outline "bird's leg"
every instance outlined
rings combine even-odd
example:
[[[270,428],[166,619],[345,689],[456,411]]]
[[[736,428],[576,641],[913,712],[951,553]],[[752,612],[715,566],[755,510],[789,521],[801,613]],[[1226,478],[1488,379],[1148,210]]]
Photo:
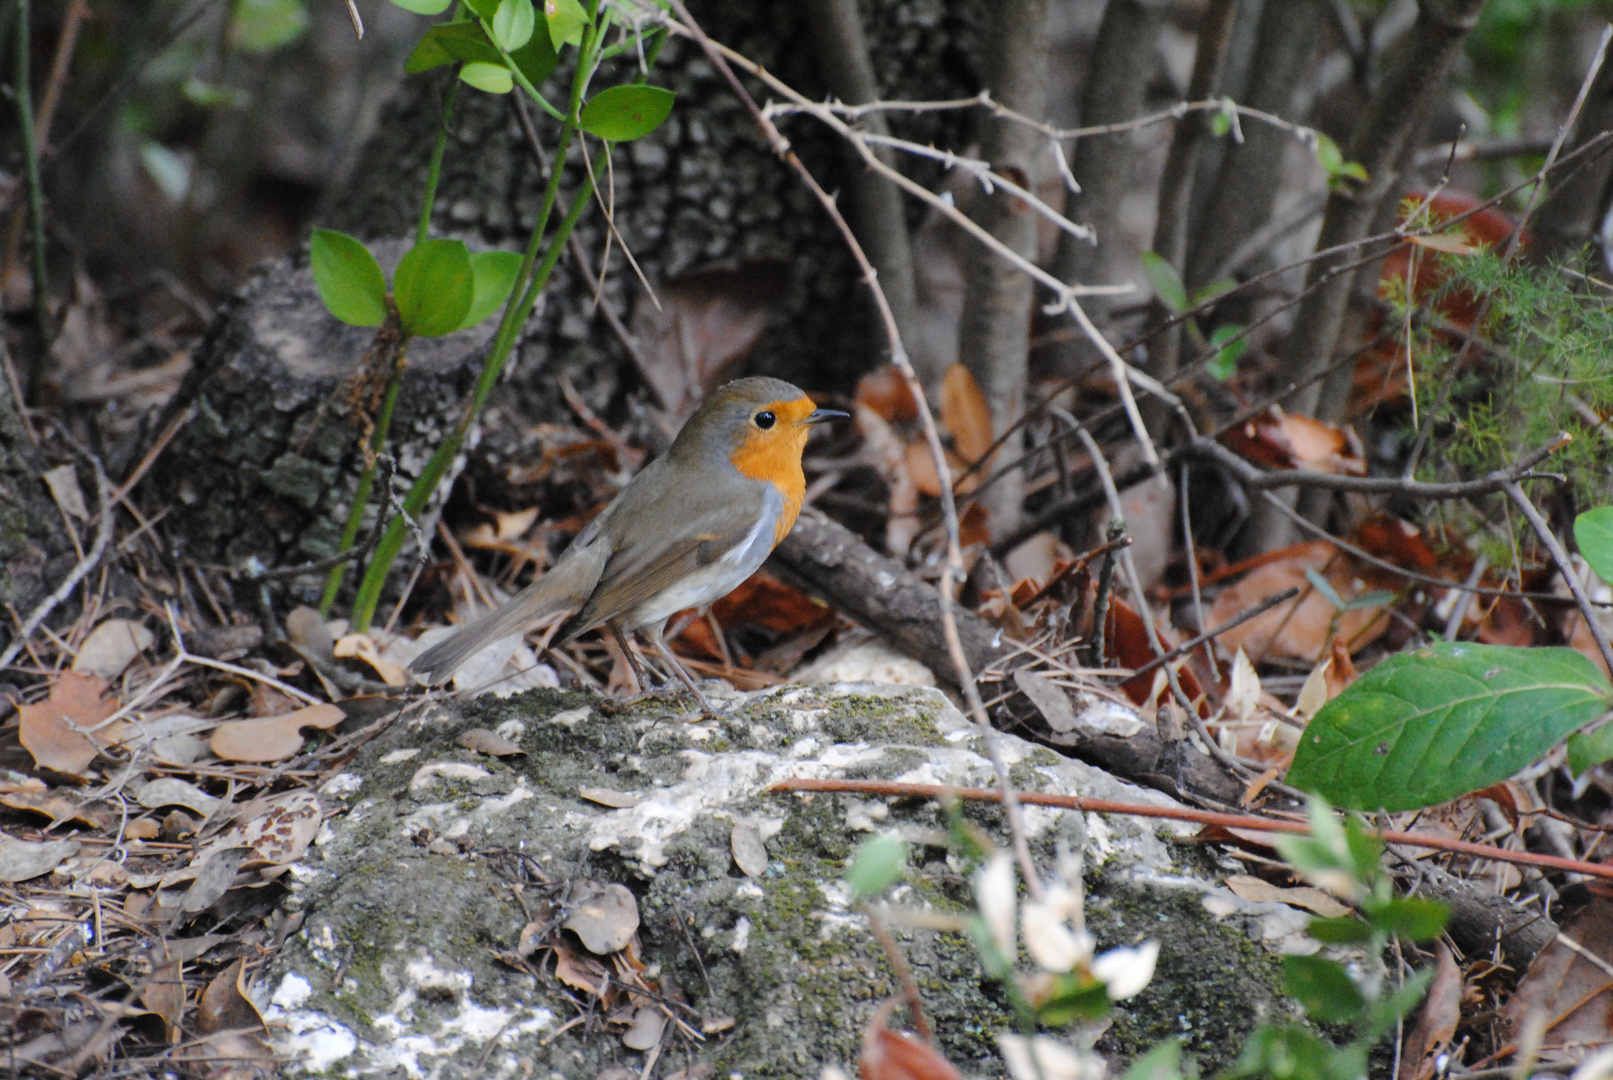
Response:
[[[693,694],[699,703],[704,715],[715,718],[721,716],[680,661],[665,643],[658,627],[643,627],[640,632],[648,638],[662,658],[668,663],[673,671]]]
[[[608,629],[628,663],[634,683],[633,694],[635,698],[648,691],[650,684],[647,674],[633,644],[616,624],[608,623]]]

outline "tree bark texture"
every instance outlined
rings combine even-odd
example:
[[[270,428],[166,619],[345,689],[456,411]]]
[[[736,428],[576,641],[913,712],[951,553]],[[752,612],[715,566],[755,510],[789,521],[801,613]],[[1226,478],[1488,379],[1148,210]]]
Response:
[[[1119,245],[1121,201],[1131,188],[1136,145],[1134,132],[1084,137],[1073,146],[1071,170],[1081,192],[1071,196],[1068,217],[1095,230],[1096,243],[1060,233],[1053,272],[1065,283],[1106,284],[1129,280],[1133,269]],[[1160,31],[1170,5],[1160,0],[1108,0],[1094,43],[1089,71],[1080,102],[1079,124],[1086,127],[1134,120],[1141,113],[1146,89],[1157,67]],[[1060,370],[1072,371],[1089,346],[1079,339],[1055,345],[1052,357]],[[1085,302],[1089,314],[1102,325],[1103,298],[1095,297]]]
[[[998,438],[1016,427],[1023,414],[1034,289],[1029,276],[1000,259],[981,253],[965,262],[965,295],[959,335],[959,359],[971,372],[990,410]],[[1048,0],[1002,0],[993,8],[987,85],[997,101],[1034,120],[1045,116]],[[1031,189],[1045,153],[1044,137],[1024,126],[988,116],[981,137],[981,154],[998,172]],[[981,198],[974,216],[979,224],[1017,254],[1035,260],[1037,219],[1028,207],[1004,192]],[[1013,530],[1023,506],[1024,473],[1016,467],[994,482],[983,500],[994,536]],[[1023,438],[1015,436],[1004,441],[999,460],[1012,461],[1022,456]]]
[[[1366,183],[1337,186],[1328,201],[1317,250],[1332,248],[1365,237],[1386,196],[1394,190],[1398,179],[1396,164],[1418,122],[1428,96],[1443,85],[1445,72],[1481,13],[1484,0],[1420,0],[1418,16],[1395,63],[1378,86],[1346,152],[1346,160],[1360,163],[1369,174]],[[1314,289],[1301,304],[1282,356],[1281,381],[1301,382],[1329,367],[1339,341],[1355,273],[1342,268],[1361,257],[1354,248],[1313,261],[1307,272],[1306,286]],[[1335,422],[1345,413],[1353,373],[1347,365],[1332,370],[1322,381],[1300,389],[1291,400],[1293,410]]]
[[[162,466],[151,474],[171,512],[172,535],[184,538],[182,555],[197,562],[241,569],[254,559],[265,568],[287,567],[335,556],[353,491],[364,465],[365,433],[344,403],[345,383],[376,332],[338,322],[321,304],[305,260],[286,260],[255,278],[220,311],[171,409],[195,408],[196,414],[166,451]],[[443,435],[459,418],[459,406],[473,384],[494,328],[493,319],[441,339],[418,338],[410,344],[388,449],[398,463],[393,487],[401,497]],[[298,599],[317,598],[325,577],[322,572],[293,583]],[[402,244],[388,243],[378,252],[384,265],[402,255]],[[439,509],[437,505],[419,522],[429,537]],[[376,498],[366,521],[374,521]]]
[[[0,385],[0,602],[17,617],[0,620],[0,649],[8,646],[18,621],[51,592],[76,564],[72,547],[62,527],[60,512],[54,505],[41,480],[39,461],[28,439],[10,390]],[[77,610],[79,604],[72,598],[63,610]]]
[[[617,248],[612,254],[601,297],[631,328],[649,364],[679,365],[693,360],[719,372],[712,382],[740,372],[779,375],[812,390],[849,393],[860,375],[882,361],[886,349],[863,284],[835,229],[805,189],[763,142],[750,118],[693,43],[675,37],[667,42],[650,80],[678,94],[671,117],[648,137],[617,146],[608,167],[596,144],[589,149],[604,199],[614,198],[614,224],[658,294],[689,282],[717,283],[658,311]],[[433,217],[433,230],[512,250],[523,246],[545,182],[502,99],[468,92],[460,97]],[[624,387],[633,384],[628,351],[594,315],[595,284],[563,259],[526,331],[501,400],[532,418],[565,414],[556,379],[565,373],[596,410],[617,419]],[[879,94],[885,98],[938,99],[972,95],[982,84],[974,58],[983,41],[984,0],[866,0],[858,6]],[[407,234],[414,224],[431,140],[438,122],[440,82],[420,76],[407,81],[364,152],[351,182],[321,221],[367,237]],[[716,0],[697,11],[707,33],[763,65],[810,97],[823,98],[830,90],[813,49],[806,5]],[[809,117],[784,117],[779,121],[793,148],[829,191],[856,188],[839,141]],[[967,134],[967,111],[891,117],[893,134],[923,143],[961,146]],[[583,218],[576,232],[597,273],[607,230],[597,207]],[[925,183],[939,178],[940,166],[906,159],[902,166]],[[573,153],[562,200],[583,174],[580,154]],[[556,127],[533,108],[541,141],[550,146]],[[553,101],[571,75],[564,67],[545,88]],[[746,282],[747,294],[736,298],[722,283]],[[904,227],[918,220],[918,207],[903,207]],[[751,83],[759,102],[771,98],[765,87]]]
[[[1187,261],[1185,280],[1192,291],[1207,284],[1216,267],[1250,234],[1270,222],[1278,192],[1281,163],[1292,137],[1265,124],[1253,122],[1243,125],[1243,143],[1226,145],[1211,193],[1202,213],[1196,243]],[[1243,104],[1301,123],[1305,118],[1292,115],[1294,100],[1311,65],[1326,17],[1327,0],[1283,0],[1263,5]]]

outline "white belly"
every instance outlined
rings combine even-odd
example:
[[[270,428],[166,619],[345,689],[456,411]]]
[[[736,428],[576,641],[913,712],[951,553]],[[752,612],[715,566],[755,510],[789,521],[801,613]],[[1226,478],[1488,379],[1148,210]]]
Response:
[[[632,629],[659,625],[675,613],[685,609],[703,607],[730,593],[758,570],[772,550],[778,511],[770,499],[753,527],[743,540],[714,562],[692,573],[673,586],[649,598],[628,613],[622,624]]]

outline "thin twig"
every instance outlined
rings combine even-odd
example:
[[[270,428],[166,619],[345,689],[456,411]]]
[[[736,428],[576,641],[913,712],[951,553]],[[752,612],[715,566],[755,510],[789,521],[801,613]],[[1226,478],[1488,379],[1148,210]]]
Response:
[[[1255,831],[1310,835],[1312,826],[1305,822],[1180,807],[1171,807],[1047,793],[1020,792],[1019,797],[1024,804],[1099,813],[1112,813]],[[1475,842],[1431,834],[1371,829],[1367,832],[1388,843],[1454,853],[1494,861],[1581,874],[1613,880],[1613,863],[1596,863],[1534,852],[1506,850]],[[767,793],[811,792],[868,795],[902,798],[954,799],[991,802],[1000,800],[999,791],[977,788],[963,789],[941,785],[835,778],[793,778],[780,781],[763,790]]]
[[[1297,596],[1301,590],[1299,586],[1294,586],[1282,592],[1268,596],[1255,605],[1241,612],[1233,618],[1182,643],[1136,669],[1132,674],[1132,678],[1143,675],[1190,652],[1201,644],[1208,642],[1234,628]]]
[[[694,21],[681,0],[669,0],[682,23],[670,24],[694,38],[756,121],[771,148],[800,176],[834,222],[864,275],[883,322],[891,350],[891,361],[901,372],[915,403],[937,474],[947,538],[947,558],[943,565],[938,597],[942,627],[958,683],[981,735],[999,782],[1014,849],[1029,892],[1038,898],[1042,892],[1041,880],[1030,854],[1021,814],[1004,759],[965,654],[955,618],[953,588],[965,578],[950,471],[936,424],[927,402],[924,389],[906,351],[891,308],[870,261],[835,202],[789,148],[776,126],[765,116],[729,66],[726,50],[712,41]],[[749,67],[751,63],[734,54],[736,61]],[[878,162],[877,156],[867,149],[868,160]]]
[[[1605,666],[1613,672],[1613,645],[1609,641],[1593,606],[1565,548],[1544,516],[1528,497],[1516,480],[1504,484],[1503,490],[1518,507],[1545,544],[1574,598],[1588,629],[1596,643]]]

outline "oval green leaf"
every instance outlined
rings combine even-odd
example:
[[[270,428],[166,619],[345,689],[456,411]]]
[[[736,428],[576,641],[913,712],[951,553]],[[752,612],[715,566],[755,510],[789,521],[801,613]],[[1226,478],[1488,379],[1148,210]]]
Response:
[[[431,16],[440,14],[447,9],[451,0],[390,0],[393,4],[408,11],[418,14]]]
[[[503,58],[487,37],[480,23],[475,21],[442,23],[429,30],[404,64],[406,73],[415,74],[455,61],[503,66]]]
[[[554,71],[558,65],[558,56],[547,33],[534,33],[523,47],[510,53],[509,60],[533,88],[539,87]]]
[[[580,112],[580,125],[582,129],[598,137],[613,141],[625,141],[639,138],[658,127],[670,113],[675,96],[671,91],[641,84],[628,84],[609,88],[596,95]]]
[[[461,70],[460,77],[464,82],[479,90],[493,94],[507,94],[513,89],[513,77],[509,69],[502,64],[477,62],[466,64]]]
[[[474,282],[473,299],[468,312],[458,328],[463,329],[480,322],[494,311],[506,300],[514,285],[523,258],[519,253],[503,251],[488,251],[470,254]]]
[[[504,52],[513,52],[525,46],[532,37],[536,22],[536,16],[532,0],[501,0],[490,23],[492,41]]]
[[[355,238],[337,231],[316,228],[312,231],[311,264],[316,287],[323,303],[336,318],[351,325],[372,327],[381,325],[387,315],[385,278],[373,255]]]
[[[1446,905],[1438,901],[1417,897],[1394,898],[1369,908],[1366,916],[1374,927],[1413,942],[1429,941],[1439,936],[1448,922],[1450,911]]]
[[[1442,642],[1380,662],[1321,710],[1307,727],[1286,780],[1290,785],[1322,794],[1337,804],[1360,809],[1410,810],[1434,805],[1504,780],[1543,756],[1551,747],[1606,711],[1613,697],[1607,679],[1587,657],[1567,648],[1526,648]]]
[[[461,241],[449,239],[434,239],[418,244],[403,256],[394,275],[394,295],[401,323],[406,332],[420,336],[440,336],[458,329],[470,308],[474,295],[474,278],[469,252]]]
[[[1190,306],[1189,299],[1180,275],[1173,264],[1154,252],[1144,252],[1141,256],[1142,269],[1161,304],[1173,315],[1183,314]]]
[[[1613,506],[1596,507],[1577,516],[1574,523],[1575,540],[1581,554],[1597,574],[1604,582],[1613,583]]]
[[[566,44],[579,44],[582,27],[588,23],[587,13],[577,0],[545,0],[544,13],[553,51],[558,52]]]

